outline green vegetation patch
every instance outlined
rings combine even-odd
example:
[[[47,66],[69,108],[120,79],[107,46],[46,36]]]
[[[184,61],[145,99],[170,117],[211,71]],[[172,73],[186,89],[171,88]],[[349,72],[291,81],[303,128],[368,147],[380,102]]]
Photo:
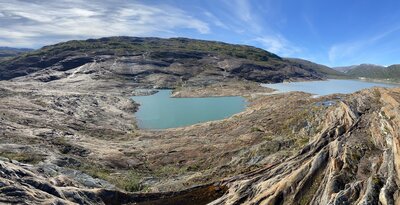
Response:
[[[46,158],[42,155],[33,153],[17,152],[0,152],[0,156],[3,157],[23,163],[32,164],[36,164],[44,160]]]
[[[184,38],[173,38],[169,39],[151,38],[121,37],[108,37],[106,38],[83,40],[85,41],[74,40],[44,47],[38,50],[20,55],[22,58],[46,55],[56,55],[67,51],[72,52],[93,52],[93,51],[105,54],[120,55],[126,55],[142,53],[151,50],[152,52],[163,51],[173,52],[180,51],[212,52],[225,55],[257,61],[266,61],[272,59],[281,59],[280,57],[274,54],[258,48],[250,46],[229,44],[220,42],[188,39]]]
[[[85,164],[85,165],[78,167],[74,167],[77,169],[95,178],[97,178],[102,179],[109,182],[119,188],[130,192],[134,192],[143,191],[147,189],[147,186],[146,186],[141,183],[144,176],[143,174],[135,170],[131,170],[122,172],[115,172],[117,171],[111,169],[105,168],[99,165],[95,165]]]

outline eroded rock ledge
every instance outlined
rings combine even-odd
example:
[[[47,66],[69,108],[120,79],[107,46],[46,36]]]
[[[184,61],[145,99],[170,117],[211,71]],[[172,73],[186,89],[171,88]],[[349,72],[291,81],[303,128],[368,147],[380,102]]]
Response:
[[[330,110],[325,117],[322,130],[312,138],[311,142],[304,147],[299,153],[282,162],[250,174],[246,174],[230,179],[226,183],[229,187],[228,193],[211,204],[328,204],[400,204],[399,179],[399,135],[400,115],[399,110],[400,90],[372,89],[362,91],[349,97]]]
[[[3,203],[19,202],[36,203],[125,204],[191,204],[204,204],[209,202],[213,204],[366,204],[400,204],[400,195],[399,191],[400,161],[400,117],[400,89],[373,88],[345,96],[310,99],[302,94],[295,93],[285,96],[267,96],[254,99],[250,109],[238,116],[219,122],[211,123],[158,133],[139,133],[138,141],[135,147],[141,147],[146,156],[146,160],[155,165],[167,160],[172,164],[185,159],[183,155],[191,154],[191,158],[201,162],[202,158],[184,147],[192,143],[200,143],[214,139],[214,145],[228,151],[220,153],[208,147],[210,153],[219,157],[212,162],[203,160],[204,165],[210,163],[214,166],[213,172],[198,172],[196,182],[213,181],[204,185],[172,191],[164,191],[148,193],[129,193],[116,188],[102,186],[98,188],[91,188],[72,178],[55,174],[55,179],[42,173],[39,165],[28,165],[12,162],[0,161],[0,197]],[[307,123],[294,117],[294,113],[285,114],[285,106],[279,106],[284,100],[296,113],[300,104],[310,105],[300,117],[307,118]],[[225,128],[243,144],[230,142],[220,138],[220,142],[209,136],[219,136]],[[146,148],[146,144],[156,143],[158,139],[163,141],[165,153],[155,154],[158,150],[154,146]],[[274,113],[292,119],[281,124],[268,120]],[[330,99],[336,99],[333,105],[322,108],[316,102]],[[193,136],[203,130],[209,130],[206,136],[195,140],[183,136]],[[283,138],[272,134],[260,141],[254,139],[269,133],[281,133]],[[248,126],[253,124],[253,128],[237,130],[238,123]],[[181,178],[193,178],[195,174],[191,175],[183,174]],[[92,153],[97,153],[96,149],[86,147]],[[115,140],[109,148],[118,147]],[[263,151],[264,143],[269,144],[268,149]],[[239,151],[232,151],[239,147],[246,147]],[[257,166],[243,166],[251,162]],[[277,142],[277,148],[271,146]],[[265,101],[275,106],[266,105]],[[233,173],[232,169],[241,170]],[[305,137],[306,141],[297,139]],[[85,142],[79,146],[85,147]],[[194,162],[180,162],[189,164]],[[162,186],[157,187],[162,190]]]
[[[185,190],[177,192],[151,193],[129,193],[111,189],[93,189],[77,188],[83,185],[79,184],[66,177],[59,177],[47,179],[37,174],[38,170],[34,171],[27,165],[16,162],[12,163],[6,161],[0,160],[0,202],[8,204],[100,204],[140,204],[144,205],[149,204],[153,205],[172,204],[204,204],[222,196],[225,191],[226,187],[216,184],[209,184],[198,186]]]

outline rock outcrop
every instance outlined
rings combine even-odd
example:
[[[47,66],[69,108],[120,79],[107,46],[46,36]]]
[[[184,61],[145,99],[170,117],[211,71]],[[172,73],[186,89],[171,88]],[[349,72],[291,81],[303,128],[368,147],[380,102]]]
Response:
[[[400,166],[400,89],[373,88],[346,95],[333,95],[314,98],[309,94],[298,92],[271,94],[271,90],[259,86],[258,82],[276,82],[297,80],[324,79],[331,71],[327,68],[297,59],[284,59],[257,48],[212,42],[183,39],[127,38],[120,37],[62,43],[44,48],[0,63],[0,142],[0,203],[51,204],[254,204],[381,204],[386,205],[399,204]],[[249,103],[246,110],[227,119],[160,131],[137,129],[134,114],[139,105],[129,99],[132,95],[153,94],[152,88],[174,88],[175,97],[239,95],[246,97]]]
[[[323,122],[321,131],[311,138],[310,142],[297,154],[281,162],[256,171],[232,178],[225,182],[229,188],[228,192],[222,197],[210,204],[330,204],[334,205],[341,204],[400,204],[399,148],[400,104],[400,90],[372,89],[357,93],[349,97],[330,109]]]
[[[318,98],[311,98],[303,93],[253,96],[247,111],[225,120],[163,131],[141,131],[129,126],[127,113],[133,112],[135,105],[127,104],[121,97],[130,92],[114,90],[116,95],[107,95],[109,88],[103,86],[105,96],[81,93],[90,87],[64,93],[58,84],[47,84],[46,89],[35,84],[35,90],[28,91],[17,82],[3,83],[1,114],[2,138],[1,155],[13,160],[11,164],[5,158],[0,164],[1,182],[0,195],[3,203],[20,203],[36,204],[40,203],[117,204],[289,204],[399,204],[399,143],[399,114],[400,89],[373,88],[348,95],[335,95]],[[148,186],[148,193],[132,193],[124,191],[118,181],[112,181],[120,179]],[[149,174],[138,182],[128,180],[132,170]],[[45,116],[52,116],[52,122],[46,120]],[[92,115],[93,112],[102,112],[102,115]],[[58,119],[65,124],[55,123]],[[49,111],[42,110],[44,105]],[[24,161],[27,165],[14,160]],[[118,188],[112,184],[117,182]],[[108,127],[108,122],[114,126]]]
[[[293,62],[258,48],[247,46],[227,44],[219,42],[206,41],[178,38],[167,39],[151,38],[119,37],[109,37],[111,38],[92,39],[84,41],[71,41],[44,47],[40,49],[0,63],[0,80],[8,80],[21,77],[25,80],[32,79],[46,82],[73,77],[80,73],[90,74],[92,78],[101,79],[117,78],[155,86],[173,88],[186,85],[201,86],[235,80],[245,80],[257,82],[274,82],[308,80],[318,80],[334,76],[344,76],[344,74],[323,66],[309,62]]]
[[[141,204],[145,205],[180,204],[204,204],[213,200],[221,196],[225,192],[225,187],[211,184],[194,187],[183,191],[175,192],[153,193],[144,194],[138,193],[128,193],[117,190],[105,189],[89,189],[65,176],[60,176],[52,178],[47,178],[40,175],[39,170],[33,171],[34,167],[16,162],[8,162],[0,160],[0,203],[9,204],[102,204]],[[96,181],[95,179],[87,179],[89,180]]]

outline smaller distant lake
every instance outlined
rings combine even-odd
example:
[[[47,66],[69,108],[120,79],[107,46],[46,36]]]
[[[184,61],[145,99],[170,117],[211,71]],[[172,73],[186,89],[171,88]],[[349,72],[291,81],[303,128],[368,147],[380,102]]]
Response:
[[[346,94],[351,93],[367,88],[376,87],[374,86],[383,87],[399,87],[400,85],[394,84],[369,82],[356,80],[335,80],[331,79],[333,80],[319,81],[295,82],[288,83],[266,84],[261,85],[267,87],[275,89],[279,92],[283,92],[300,91],[322,96],[323,95],[327,95],[337,93]]]
[[[246,102],[244,98],[240,97],[216,97],[194,98],[171,98],[170,96],[172,92],[171,90],[160,90],[159,92],[153,95],[145,96],[135,96],[131,98],[140,105],[139,109],[135,114],[139,127],[143,129],[162,129],[180,127],[186,126],[202,122],[224,119],[242,111],[246,108]]]

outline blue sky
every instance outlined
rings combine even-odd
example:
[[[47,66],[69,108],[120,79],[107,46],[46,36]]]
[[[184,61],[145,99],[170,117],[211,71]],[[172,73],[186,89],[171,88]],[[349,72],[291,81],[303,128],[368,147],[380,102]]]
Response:
[[[122,35],[133,36],[184,37],[222,41],[230,43],[247,44],[262,48],[284,57],[295,57],[302,58],[330,66],[338,66],[365,63],[371,63],[385,65],[400,63],[400,1],[340,0],[163,0],[156,1],[152,0],[142,1],[120,0],[89,1],[83,0],[0,0],[0,46],[40,48],[42,46],[72,39],[83,39]]]

